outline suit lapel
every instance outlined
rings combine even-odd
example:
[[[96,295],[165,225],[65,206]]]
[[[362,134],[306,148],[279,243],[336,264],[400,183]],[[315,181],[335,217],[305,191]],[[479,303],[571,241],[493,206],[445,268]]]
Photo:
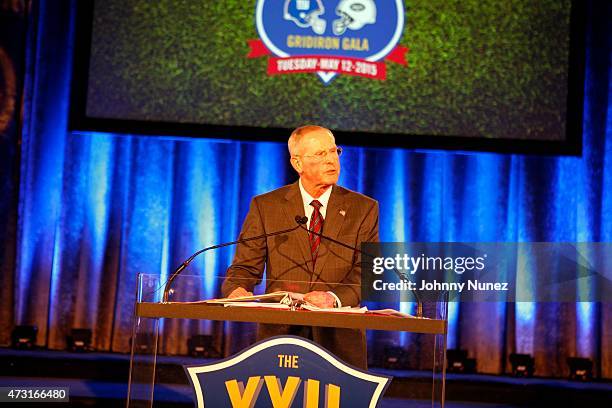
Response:
[[[324,235],[333,239],[337,239],[340,230],[344,221],[346,212],[346,205],[343,192],[334,184],[326,212],[322,233]],[[319,252],[315,266],[314,275],[315,281],[319,280],[329,256],[330,248],[334,244],[322,237]]]
[[[291,187],[289,191],[285,196],[286,201],[283,210],[291,225],[296,225],[295,217],[296,215],[305,216],[303,202],[298,183],[296,181]],[[306,265],[307,265],[312,272],[312,257],[311,255],[307,232],[301,229],[298,229],[292,233],[297,234],[297,238],[299,250],[303,257]]]

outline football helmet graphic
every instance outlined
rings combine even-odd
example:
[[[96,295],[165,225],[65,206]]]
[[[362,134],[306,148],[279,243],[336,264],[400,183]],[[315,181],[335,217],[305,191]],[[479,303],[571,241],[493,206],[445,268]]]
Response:
[[[345,32],[347,28],[353,30],[358,30],[367,24],[374,24],[376,21],[376,6],[373,0],[341,0],[336,9],[336,13],[340,18],[333,21],[333,33],[336,35],[341,35]]]
[[[320,35],[325,32],[326,25],[326,21],[320,18],[320,17],[325,11],[321,0],[286,0],[284,8],[284,18],[293,22],[300,27],[305,28],[312,27],[313,32]]]

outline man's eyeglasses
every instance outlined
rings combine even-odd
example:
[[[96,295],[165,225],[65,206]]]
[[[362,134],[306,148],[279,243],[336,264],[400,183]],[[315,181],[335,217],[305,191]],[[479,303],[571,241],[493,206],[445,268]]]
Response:
[[[318,162],[322,161],[326,159],[328,155],[331,155],[331,157],[337,156],[338,157],[342,155],[343,149],[340,147],[335,147],[328,150],[323,150],[319,151],[312,155],[295,155],[296,157],[309,158],[313,159],[313,160]]]

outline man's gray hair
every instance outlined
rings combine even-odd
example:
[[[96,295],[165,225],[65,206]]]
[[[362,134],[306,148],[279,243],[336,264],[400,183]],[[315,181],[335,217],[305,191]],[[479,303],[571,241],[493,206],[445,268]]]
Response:
[[[331,137],[334,138],[333,133],[328,129],[324,127],[316,125],[305,125],[295,129],[291,134],[288,141],[288,147],[291,158],[299,154],[297,152],[299,145],[305,136],[310,133],[314,131],[321,130],[328,132]]]

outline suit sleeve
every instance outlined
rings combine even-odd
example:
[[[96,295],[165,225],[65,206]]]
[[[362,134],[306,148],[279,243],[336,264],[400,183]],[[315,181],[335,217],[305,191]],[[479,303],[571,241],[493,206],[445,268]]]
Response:
[[[352,266],[350,271],[341,282],[345,284],[337,286],[333,291],[335,295],[339,298],[343,306],[359,306],[361,299],[361,275],[362,271],[361,264],[361,255],[355,250]],[[366,215],[359,229],[357,244],[359,248],[363,242],[379,242],[379,209],[377,201],[373,201],[373,203]]]
[[[262,238],[237,245],[235,255],[231,265],[226,272],[226,277],[221,287],[222,296],[227,297],[235,288],[242,287],[248,291],[253,291],[254,287],[261,282],[267,256],[267,246],[266,239]],[[240,232],[239,239],[257,236],[265,233],[262,217],[256,197],[251,202],[250,207]]]

